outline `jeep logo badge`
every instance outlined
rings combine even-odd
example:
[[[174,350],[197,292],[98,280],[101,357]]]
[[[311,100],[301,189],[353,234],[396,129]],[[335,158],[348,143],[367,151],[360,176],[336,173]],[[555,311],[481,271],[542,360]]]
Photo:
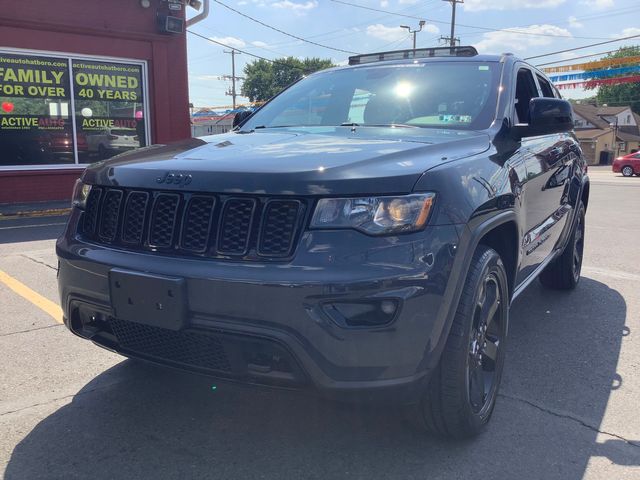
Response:
[[[164,175],[157,178],[156,181],[158,184],[162,184],[184,186],[189,185],[192,181],[193,177],[189,174],[176,173],[170,172],[166,172]]]

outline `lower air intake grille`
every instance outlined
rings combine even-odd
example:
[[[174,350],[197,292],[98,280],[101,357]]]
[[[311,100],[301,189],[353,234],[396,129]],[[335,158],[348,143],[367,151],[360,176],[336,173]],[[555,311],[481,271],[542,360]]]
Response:
[[[220,340],[213,335],[186,331],[176,331],[115,319],[109,321],[112,330],[122,348],[141,355],[220,372],[231,372],[231,365]]]

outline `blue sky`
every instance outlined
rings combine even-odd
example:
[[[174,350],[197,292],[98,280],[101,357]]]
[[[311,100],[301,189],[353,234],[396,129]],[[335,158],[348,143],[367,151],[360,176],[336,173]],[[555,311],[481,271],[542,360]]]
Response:
[[[457,6],[456,33],[463,45],[475,45],[481,53],[500,53],[510,51],[522,57],[526,57],[595,43],[618,37],[640,34],[640,2],[636,0],[467,0]],[[348,51],[363,52],[411,48],[411,37],[398,25],[405,24],[416,28],[419,20],[361,9],[328,0],[220,0],[235,9],[289,33],[329,46]],[[336,63],[343,63],[350,55],[300,41],[267,28],[237,14],[212,1],[210,17],[191,28],[194,32],[257,55],[271,59],[285,56],[330,58]],[[231,97],[224,95],[230,83],[219,78],[231,73],[231,59],[222,47],[188,34],[190,93],[192,103],[197,107],[231,105]],[[417,47],[438,46],[440,35],[448,35],[452,4],[442,0],[344,0],[373,8],[424,18],[428,22],[417,36]],[[640,45],[640,38],[538,59],[533,64],[568,59],[578,56],[612,50],[622,45]],[[236,59],[237,75],[242,75],[242,66],[254,59],[248,55],[238,55]],[[563,96],[571,98],[579,98],[588,94],[580,90],[563,90]]]

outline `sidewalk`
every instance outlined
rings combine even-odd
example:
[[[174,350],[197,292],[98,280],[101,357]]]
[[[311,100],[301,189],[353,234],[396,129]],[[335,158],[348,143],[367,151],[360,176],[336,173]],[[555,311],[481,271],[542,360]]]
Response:
[[[8,203],[0,204],[0,220],[21,217],[30,217],[53,216],[65,215],[69,213],[71,208],[70,201],[63,201],[38,202],[28,203]]]

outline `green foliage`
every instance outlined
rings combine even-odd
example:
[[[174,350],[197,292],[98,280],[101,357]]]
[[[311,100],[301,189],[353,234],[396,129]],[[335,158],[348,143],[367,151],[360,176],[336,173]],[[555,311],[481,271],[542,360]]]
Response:
[[[623,106],[630,105],[632,110],[637,113],[640,113],[640,82],[616,85],[603,85],[599,87],[596,98],[599,105],[606,104],[610,106]],[[607,55],[603,59],[621,58],[633,56],[640,56],[640,46],[632,46],[630,47],[622,47],[615,52]],[[587,85],[586,89],[592,89],[596,87]],[[623,74],[617,76],[627,76],[630,74]],[[621,68],[628,65],[620,65]]]
[[[241,93],[252,101],[265,101],[276,95],[292,83],[300,79],[303,75],[334,66],[330,59],[308,58],[301,60],[294,57],[287,57],[268,62],[261,59],[256,60],[246,65],[244,69],[245,80],[241,89]]]

